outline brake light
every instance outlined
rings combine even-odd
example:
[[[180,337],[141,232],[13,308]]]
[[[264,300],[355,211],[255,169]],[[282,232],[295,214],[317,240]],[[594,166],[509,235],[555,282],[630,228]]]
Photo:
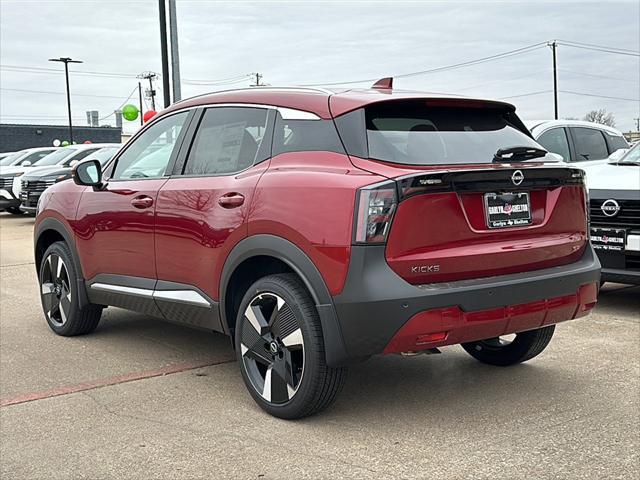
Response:
[[[358,191],[358,197],[356,215],[355,243],[373,244],[382,243],[386,241],[397,204],[397,198],[395,182],[386,182],[378,184],[363,188]]]

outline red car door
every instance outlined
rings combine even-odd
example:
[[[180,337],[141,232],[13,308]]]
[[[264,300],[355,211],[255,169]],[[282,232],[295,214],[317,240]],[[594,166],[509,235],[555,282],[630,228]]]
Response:
[[[214,107],[203,110],[191,147],[184,146],[184,165],[177,165],[177,170],[160,189],[157,199],[155,245],[158,278],[156,302],[167,318],[190,323],[217,330],[221,330],[215,302],[218,298],[218,281],[225,259],[232,248],[247,235],[246,218],[253,202],[253,192],[261,175],[267,167],[271,146],[272,111],[265,108],[251,107]],[[181,304],[180,309],[173,309],[176,302]]]
[[[146,279],[151,287],[156,279],[156,271],[154,251],[154,211],[158,190],[167,180],[166,172],[175,156],[181,136],[180,132],[188,117],[189,112],[181,112],[158,120],[128,144],[115,160],[105,189],[99,190],[88,188],[83,192],[74,226],[76,240],[84,277],[90,285],[96,282],[109,285],[142,286]]]

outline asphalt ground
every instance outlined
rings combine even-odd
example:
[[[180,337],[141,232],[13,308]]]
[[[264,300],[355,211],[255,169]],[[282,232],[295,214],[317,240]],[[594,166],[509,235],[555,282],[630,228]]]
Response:
[[[508,368],[490,367],[476,362],[458,346],[445,348],[442,355],[376,357],[351,368],[346,386],[334,406],[320,415],[292,423],[269,417],[256,406],[245,389],[227,337],[204,333],[114,308],[107,309],[95,334],[71,338],[58,337],[48,328],[41,310],[32,253],[32,218],[0,214],[0,479],[183,479],[200,478],[279,479],[400,478],[521,479],[635,479],[640,478],[640,287],[605,285],[594,313],[583,319],[558,325],[552,344],[540,356],[523,365]]]

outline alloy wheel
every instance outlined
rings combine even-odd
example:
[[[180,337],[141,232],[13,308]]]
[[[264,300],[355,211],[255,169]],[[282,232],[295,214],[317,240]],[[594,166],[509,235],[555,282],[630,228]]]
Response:
[[[71,309],[71,293],[69,273],[65,264],[59,255],[52,253],[45,260],[42,272],[41,285],[42,304],[48,319],[56,326],[60,326],[64,325],[69,317]]]
[[[243,367],[254,389],[265,400],[273,404],[283,404],[289,402],[294,396],[300,385],[304,371],[304,342],[302,332],[294,312],[284,299],[271,292],[258,294],[249,303],[242,318],[241,347]]]

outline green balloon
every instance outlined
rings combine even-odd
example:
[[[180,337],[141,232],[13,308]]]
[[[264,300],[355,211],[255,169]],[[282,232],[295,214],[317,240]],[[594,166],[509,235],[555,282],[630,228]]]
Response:
[[[66,147],[70,145],[69,141],[65,140],[61,142],[61,146],[63,147]]]
[[[129,121],[133,121],[137,119],[139,114],[139,110],[136,106],[131,104],[128,104],[123,107],[122,112],[124,118]]]

